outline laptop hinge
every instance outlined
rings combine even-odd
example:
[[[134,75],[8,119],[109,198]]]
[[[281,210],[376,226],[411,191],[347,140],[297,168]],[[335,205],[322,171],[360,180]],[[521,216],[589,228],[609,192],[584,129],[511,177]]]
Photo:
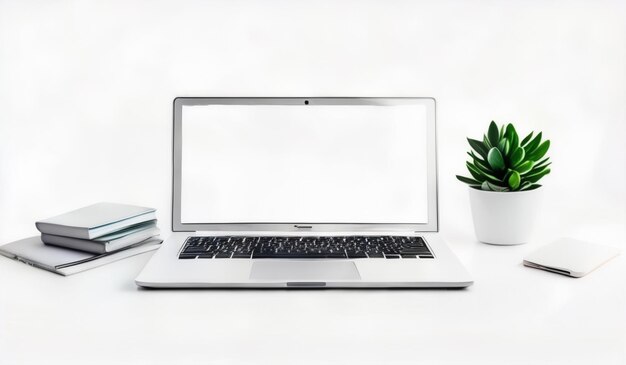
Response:
[[[387,231],[373,232],[351,231],[312,231],[306,228],[304,229],[300,229],[289,231],[280,230],[266,231],[239,230],[227,231],[202,231],[190,232],[190,235],[199,236],[216,236],[239,235],[267,236],[276,235],[291,235],[295,236],[302,235],[336,235],[338,236],[349,235],[401,235],[414,234],[423,235],[425,232],[414,231]]]

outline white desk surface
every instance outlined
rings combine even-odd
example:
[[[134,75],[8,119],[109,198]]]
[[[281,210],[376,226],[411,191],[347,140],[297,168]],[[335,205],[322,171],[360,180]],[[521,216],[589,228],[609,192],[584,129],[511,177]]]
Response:
[[[172,290],[161,291],[138,289],[132,281],[152,254],[142,255],[69,277],[63,277],[3,258],[0,262],[0,362],[6,364],[280,364],[382,364],[405,363],[445,364],[460,363],[496,364],[626,364],[626,311],[625,290],[626,266],[624,253],[585,278],[575,279],[524,267],[520,263],[524,254],[537,247],[539,243],[510,247],[490,246],[476,242],[466,226],[462,229],[443,231],[444,237],[475,278],[475,285],[465,290]],[[604,233],[614,241],[616,229],[589,225],[578,231],[584,236],[596,236],[601,241]]]

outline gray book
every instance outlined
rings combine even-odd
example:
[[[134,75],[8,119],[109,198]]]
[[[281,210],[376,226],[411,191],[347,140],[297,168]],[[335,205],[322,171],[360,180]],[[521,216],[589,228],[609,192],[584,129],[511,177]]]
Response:
[[[45,245],[38,236],[28,238],[16,241],[0,246],[0,254],[23,263],[59,274],[65,276],[107,264],[122,259],[158,249],[162,240],[157,238],[151,238],[140,243],[118,251],[108,254],[96,254],[78,251],[65,248]]]
[[[46,234],[41,234],[41,239],[44,244],[64,247],[98,254],[116,251],[138,243],[152,237],[158,236],[160,232],[156,225],[156,220],[135,225],[114,233],[90,240]]]
[[[41,233],[53,235],[71,237],[89,240],[110,234],[128,227],[144,222],[156,219],[155,209],[144,207],[123,204],[102,202],[82,208],[54,217],[36,222],[36,227]]]

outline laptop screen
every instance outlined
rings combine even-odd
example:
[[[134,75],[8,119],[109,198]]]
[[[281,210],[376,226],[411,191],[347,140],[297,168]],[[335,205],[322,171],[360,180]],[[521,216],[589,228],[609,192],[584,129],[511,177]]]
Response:
[[[209,223],[426,223],[428,219],[426,130],[427,126],[427,111],[425,105],[408,103],[391,105],[182,105],[181,189],[181,223],[200,224]]]

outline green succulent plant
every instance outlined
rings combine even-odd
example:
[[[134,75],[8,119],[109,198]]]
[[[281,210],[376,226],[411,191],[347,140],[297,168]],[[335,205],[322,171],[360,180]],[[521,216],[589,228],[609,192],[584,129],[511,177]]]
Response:
[[[468,153],[472,160],[465,163],[472,178],[456,175],[457,179],[477,189],[501,192],[534,190],[542,185],[536,184],[541,178],[550,173],[549,163],[549,157],[544,158],[550,146],[550,140],[542,141],[542,131],[533,137],[533,131],[520,141],[514,126],[510,123],[499,128],[493,120],[489,126],[487,134],[483,136],[483,141],[467,138],[472,149]]]

